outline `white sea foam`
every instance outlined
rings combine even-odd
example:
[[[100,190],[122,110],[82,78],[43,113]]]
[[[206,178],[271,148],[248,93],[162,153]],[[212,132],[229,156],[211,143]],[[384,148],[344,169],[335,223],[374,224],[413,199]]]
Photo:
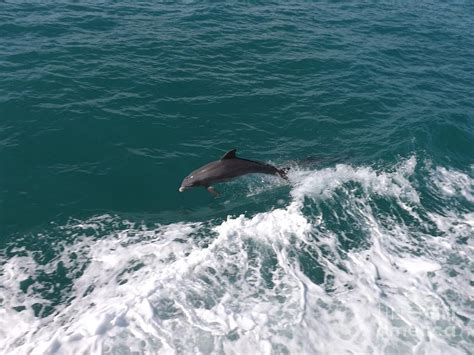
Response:
[[[295,186],[291,191],[292,200],[287,206],[251,216],[230,217],[222,223],[182,223],[153,227],[139,226],[112,216],[100,216],[84,221],[73,221],[61,229],[75,240],[58,245],[59,256],[45,266],[38,264],[30,252],[4,259],[0,275],[0,347],[6,353],[54,354],[101,353],[217,353],[240,354],[303,353],[468,353],[472,346],[472,307],[470,303],[473,251],[472,247],[473,215],[469,212],[447,209],[442,213],[425,210],[412,180],[416,163],[414,156],[388,171],[344,165],[313,171],[295,171],[290,178]],[[42,283],[35,277],[40,272],[53,273],[61,263],[73,281],[65,301],[50,315],[42,318],[34,316],[32,304],[45,302],[30,286],[25,294],[19,287],[19,282],[30,277],[37,283]],[[437,170],[433,174],[453,184],[453,190],[464,196],[462,189],[473,182],[450,171]],[[341,246],[352,239],[336,226],[349,221],[354,224],[354,236],[360,235],[364,241],[349,248]],[[334,200],[345,207],[331,222],[318,206]],[[379,197],[407,215],[406,219],[379,210],[373,199]],[[27,307],[19,312],[12,308],[21,305]],[[337,193],[344,195],[344,201],[338,201]],[[89,237],[91,230],[100,236]]]
[[[444,167],[437,167],[432,174],[432,179],[435,186],[441,194],[449,197],[456,196],[463,196],[468,202],[474,203],[474,184],[473,179],[466,174],[455,170],[449,170]]]
[[[360,167],[358,168],[343,164],[339,164],[334,168],[327,168],[315,171],[303,171],[296,175],[296,187],[291,192],[293,197],[298,200],[308,196],[315,198],[315,197],[326,198],[331,197],[335,190],[350,182],[360,184],[364,191],[369,194],[373,193],[378,194],[405,197],[414,202],[419,203],[419,198],[416,190],[408,181],[406,177],[412,175],[416,164],[416,159],[413,157],[400,164],[394,172],[379,172],[369,167]]]

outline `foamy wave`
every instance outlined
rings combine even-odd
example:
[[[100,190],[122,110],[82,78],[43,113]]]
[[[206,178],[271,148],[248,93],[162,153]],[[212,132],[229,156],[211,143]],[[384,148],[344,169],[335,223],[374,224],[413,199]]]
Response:
[[[463,196],[468,202],[474,203],[474,184],[473,179],[466,174],[455,170],[449,170],[444,167],[437,167],[432,174],[432,179],[436,188],[437,188],[440,193],[448,197],[457,196]]]
[[[295,200],[300,200],[305,197],[312,197],[329,198],[339,188],[350,182],[359,184],[365,192],[369,194],[374,193],[384,195],[397,196],[404,197],[411,201],[418,203],[419,197],[416,190],[407,179],[413,172],[416,165],[416,160],[414,156],[399,165],[394,172],[380,172],[368,167],[360,167],[356,168],[348,165],[340,164],[333,168],[327,168],[315,171],[304,171],[290,176],[296,179],[296,186],[291,193]]]
[[[250,216],[230,217],[222,223],[183,223],[150,227],[139,225],[110,216],[102,216],[83,221],[73,221],[60,229],[69,235],[68,240],[57,245],[57,257],[45,266],[36,262],[33,253],[26,251],[5,259],[0,276],[0,325],[1,349],[6,352],[41,354],[64,353],[184,353],[395,353],[468,353],[472,345],[469,272],[473,257],[471,241],[473,214],[452,209],[441,213],[426,209],[413,182],[416,159],[410,158],[387,172],[371,168],[342,165],[317,171],[297,171],[290,177],[295,186],[291,192],[293,199],[288,206]],[[61,304],[55,306],[55,312],[42,318],[34,315],[33,304],[45,304],[47,298],[32,290],[41,288],[39,273],[51,274],[63,269],[72,283]],[[340,204],[345,207],[331,219],[325,212],[327,205],[342,188],[345,201]],[[458,176],[447,170],[441,175],[459,187]],[[376,196],[393,209],[385,212],[373,200]],[[349,221],[354,225],[350,235],[337,226]],[[363,244],[343,244],[355,238],[363,239]],[[18,283],[30,279],[31,286],[21,288]],[[313,204],[309,211],[306,201],[309,197]]]

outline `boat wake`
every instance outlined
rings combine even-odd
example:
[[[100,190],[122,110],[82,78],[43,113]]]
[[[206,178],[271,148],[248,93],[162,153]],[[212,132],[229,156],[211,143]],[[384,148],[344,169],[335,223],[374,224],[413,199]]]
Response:
[[[6,353],[145,353],[361,353],[469,353],[473,345],[471,288],[474,220],[472,205],[474,180],[463,172],[440,167],[412,156],[394,166],[380,169],[342,164],[322,169],[293,170],[289,175],[292,186],[290,202],[285,206],[249,216],[230,216],[224,221],[187,222],[159,225],[133,222],[114,215],[95,216],[85,220],[72,220],[29,237],[39,241],[52,241],[48,249],[29,249],[12,244],[2,251],[0,274],[0,349]]]

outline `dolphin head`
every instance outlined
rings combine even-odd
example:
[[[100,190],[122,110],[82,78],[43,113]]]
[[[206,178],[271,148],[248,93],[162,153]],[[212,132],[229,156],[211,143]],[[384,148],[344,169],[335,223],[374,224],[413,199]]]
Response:
[[[182,192],[187,189],[198,186],[201,186],[199,179],[200,178],[198,178],[192,174],[191,174],[186,177],[183,180],[179,189],[179,192]]]
[[[206,187],[210,186],[214,182],[216,182],[212,178],[214,170],[219,167],[221,162],[212,162],[192,172],[187,176],[183,180],[179,189],[180,193],[187,189],[195,187]]]

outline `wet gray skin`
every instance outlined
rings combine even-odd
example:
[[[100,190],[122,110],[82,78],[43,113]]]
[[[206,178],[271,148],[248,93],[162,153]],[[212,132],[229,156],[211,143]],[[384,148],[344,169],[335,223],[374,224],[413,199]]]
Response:
[[[236,156],[236,148],[226,153],[220,160],[209,163],[190,173],[183,181],[179,190],[180,192],[193,187],[203,187],[207,188],[209,192],[216,196],[219,195],[212,186],[214,184],[227,181],[240,176],[253,173],[277,175],[287,180],[284,169],[279,169],[271,165],[255,161],[238,158]]]

